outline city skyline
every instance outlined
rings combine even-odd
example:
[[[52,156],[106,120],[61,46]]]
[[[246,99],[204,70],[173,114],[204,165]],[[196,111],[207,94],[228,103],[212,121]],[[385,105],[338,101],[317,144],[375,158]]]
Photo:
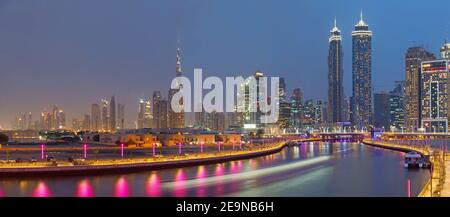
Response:
[[[222,37],[217,36],[215,24],[199,20],[210,10],[219,12],[216,16],[223,17],[230,6],[219,2],[208,3],[199,1],[196,6],[203,6],[198,9],[179,1],[170,1],[162,3],[131,4],[120,10],[124,12],[123,21],[118,20],[111,15],[123,4],[113,1],[107,15],[97,17],[94,12],[100,2],[58,3],[33,3],[25,5],[21,3],[4,2],[0,10],[0,15],[5,17],[0,22],[1,32],[5,39],[0,44],[5,48],[0,61],[3,78],[0,86],[2,94],[0,113],[0,125],[7,129],[14,118],[19,114],[31,112],[35,116],[45,109],[50,110],[52,105],[56,104],[64,108],[69,122],[74,118],[89,112],[91,104],[97,102],[102,98],[115,95],[121,103],[127,105],[125,126],[129,128],[133,127],[137,111],[135,106],[138,99],[150,96],[156,89],[166,93],[174,72],[174,60],[175,52],[179,39],[183,53],[183,75],[191,77],[194,67],[203,67],[209,75],[224,76],[228,73],[248,75],[259,69],[267,74],[286,77],[288,93],[295,88],[301,88],[305,99],[326,99],[327,85],[326,42],[334,17],[338,18],[343,37],[343,48],[348,57],[351,52],[350,40],[351,30],[358,19],[358,13],[362,9],[376,37],[373,43],[374,66],[372,71],[375,91],[390,90],[393,84],[384,85],[383,77],[391,73],[394,80],[404,80],[404,70],[403,57],[406,49],[414,45],[415,40],[418,44],[431,45],[427,50],[436,54],[447,36],[448,18],[437,12],[442,8],[431,5],[420,5],[426,8],[432,7],[435,12],[424,18],[408,18],[408,23],[402,17],[395,16],[394,9],[403,5],[399,3],[387,3],[382,6],[390,6],[381,17],[377,12],[380,6],[373,2],[349,4],[332,1],[323,9],[328,15],[318,19],[315,14],[319,9],[318,3],[310,2],[294,3],[293,7],[309,6],[308,11],[304,14],[294,14],[292,9],[285,15],[279,14],[287,7],[282,3],[271,9],[277,12],[274,20],[287,22],[297,26],[300,30],[277,29],[283,33],[279,37],[260,35],[261,39],[250,42],[256,33],[264,33],[269,30],[263,24],[274,27],[276,23],[268,22],[266,16],[256,20],[245,15],[244,24],[254,24],[255,32],[244,31],[235,19],[222,19],[220,24],[229,32]],[[86,18],[78,19],[76,10],[68,14],[64,21],[78,28],[87,28],[91,30],[96,25],[86,25],[92,21],[96,24],[107,24],[103,30],[97,30],[98,35],[66,35],[74,30],[64,28],[58,23],[47,21],[65,15],[67,5],[89,4],[93,10],[87,11]],[[171,17],[157,13],[151,16],[160,16],[169,26],[173,24],[173,30],[158,34],[153,34],[139,26],[123,24],[151,24],[155,29],[164,30],[153,19],[145,19],[153,4],[163,4],[167,10],[175,9],[176,13]],[[443,25],[432,33],[418,33],[412,36],[407,33],[436,18]],[[346,58],[344,62],[344,81],[345,95],[350,97],[351,83],[350,71],[351,58]],[[69,44],[96,43],[104,40],[109,31],[116,33],[121,29],[133,30],[125,33],[110,35],[111,39],[93,46],[94,50],[84,46],[76,48]],[[225,37],[236,31],[247,37],[241,37],[241,41],[230,43]],[[280,37],[288,39],[278,50],[265,43],[269,41],[279,42]],[[250,9],[251,2],[242,4],[236,13],[238,18]],[[266,11],[275,3],[265,2],[253,6]],[[21,38],[13,35],[22,32],[32,32],[33,37]],[[201,54],[208,49],[217,50],[214,58]],[[48,78],[60,75],[64,78],[55,83],[47,83]],[[18,20],[17,14],[22,14],[24,10],[33,10],[32,14]],[[48,5],[52,5],[61,11],[46,14]],[[201,12],[194,20],[185,18],[193,12]],[[405,6],[415,11],[423,9],[417,5]],[[315,51],[303,52],[311,46],[320,47]],[[243,53],[235,56],[230,49],[238,49]],[[30,21],[31,16],[36,18],[37,28]],[[303,15],[313,17],[307,22],[302,19]],[[392,36],[396,44],[385,39]],[[155,83],[150,80],[157,76],[159,82]],[[229,48],[217,44],[221,41],[225,43]],[[389,18],[393,19],[393,23],[383,22]],[[395,35],[389,32],[395,25]],[[137,37],[136,43],[131,43],[132,37]],[[279,55],[289,58],[280,61]],[[20,61],[9,59],[21,56]],[[54,36],[60,39],[50,43]],[[136,44],[145,45],[137,50]],[[262,52],[252,52],[258,47]],[[29,79],[37,74],[39,79]],[[264,54],[266,49],[274,52]],[[296,18],[287,20],[287,15]],[[55,57],[65,51],[59,59]],[[310,66],[307,62],[313,62],[315,66]],[[76,89],[82,93],[74,95]],[[311,37],[318,38],[322,40],[311,40]],[[150,49],[160,43],[157,49]],[[85,54],[89,55],[85,58],[79,58]],[[253,56],[248,55],[246,47]],[[114,55],[105,53],[114,51]],[[12,19],[16,22],[5,22]],[[119,40],[122,36],[127,40]],[[128,15],[135,12],[135,16]],[[122,85],[119,81],[126,81]],[[44,51],[43,55],[37,55]]]

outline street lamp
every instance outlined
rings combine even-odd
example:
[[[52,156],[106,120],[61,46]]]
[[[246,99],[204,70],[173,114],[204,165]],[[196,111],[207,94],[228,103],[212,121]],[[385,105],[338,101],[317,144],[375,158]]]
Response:
[[[179,155],[183,154],[182,153],[182,144],[180,143],[178,143],[179,149]]]
[[[219,141],[218,140],[217,146],[218,144],[218,150],[220,153],[221,147],[221,143],[223,142]]]
[[[44,153],[45,145],[43,144],[41,144],[41,158],[43,161],[44,157]]]
[[[123,159],[124,153],[124,145],[122,142],[121,147],[121,156]]]
[[[83,145],[84,151],[84,159],[87,159],[87,144],[85,144]]]

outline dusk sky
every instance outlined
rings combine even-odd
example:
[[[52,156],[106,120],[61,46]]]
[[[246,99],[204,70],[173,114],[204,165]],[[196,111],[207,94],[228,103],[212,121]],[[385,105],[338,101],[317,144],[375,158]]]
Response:
[[[151,96],[154,90],[161,90],[166,97],[170,82],[175,73],[176,48],[179,40],[183,58],[182,63],[184,75],[191,76],[195,67],[203,68],[204,76],[249,75],[260,68],[266,75],[285,77],[290,95],[292,88],[301,87],[306,98],[327,99],[327,68],[328,40],[335,16],[343,35],[345,90],[346,96],[351,96],[351,32],[359,18],[360,10],[364,12],[364,19],[373,33],[373,62],[372,75],[375,91],[391,90],[395,80],[404,80],[404,55],[407,48],[416,45],[422,45],[436,54],[450,32],[450,0],[415,1],[369,0],[365,1],[347,0],[148,0],[43,0],[36,1],[22,0],[0,0],[0,125],[7,129],[14,117],[21,113],[32,112],[35,121],[43,109],[50,110],[53,104],[60,106],[67,113],[67,125],[71,126],[71,119],[90,112],[92,103],[98,103],[101,98],[110,99],[112,95],[116,95],[116,103],[126,103],[126,127],[132,127],[137,117],[137,103],[139,98]]]

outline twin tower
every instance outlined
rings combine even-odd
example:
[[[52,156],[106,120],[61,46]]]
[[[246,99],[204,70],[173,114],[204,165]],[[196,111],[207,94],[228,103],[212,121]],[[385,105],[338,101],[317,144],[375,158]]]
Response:
[[[362,11],[360,20],[355,26],[354,31],[352,31],[352,95],[347,103],[344,98],[343,77],[343,59],[342,38],[341,33],[336,24],[336,18],[329,40],[328,71],[328,119],[331,124],[338,124],[344,122],[350,122],[359,130],[371,126],[373,113],[372,110],[372,81],[371,77],[372,59],[372,33],[369,29],[368,25],[363,21]]]

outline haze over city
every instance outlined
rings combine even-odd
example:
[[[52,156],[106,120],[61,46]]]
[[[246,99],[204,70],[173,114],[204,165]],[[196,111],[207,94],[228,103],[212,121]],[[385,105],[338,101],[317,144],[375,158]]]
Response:
[[[191,77],[195,66],[203,68],[204,76],[249,75],[260,69],[269,76],[285,77],[289,95],[293,88],[301,88],[306,98],[327,99],[327,71],[328,40],[335,16],[342,32],[344,53],[344,87],[346,96],[351,96],[351,32],[358,21],[362,9],[365,20],[373,32],[373,86],[375,91],[392,89],[395,80],[405,80],[404,57],[407,48],[416,45],[422,45],[436,54],[449,34],[450,28],[448,11],[449,1],[435,1],[431,4],[422,3],[410,4],[406,1],[310,1],[225,1],[102,1],[4,1],[0,2],[0,126],[7,128],[18,114],[32,112],[36,119],[43,109],[51,110],[55,103],[67,113],[67,120],[89,113],[91,104],[115,95],[117,103],[126,104],[126,127],[134,127],[140,98],[151,97],[154,90],[160,90],[167,98],[167,91],[175,72],[176,48],[181,47],[183,75]]]

